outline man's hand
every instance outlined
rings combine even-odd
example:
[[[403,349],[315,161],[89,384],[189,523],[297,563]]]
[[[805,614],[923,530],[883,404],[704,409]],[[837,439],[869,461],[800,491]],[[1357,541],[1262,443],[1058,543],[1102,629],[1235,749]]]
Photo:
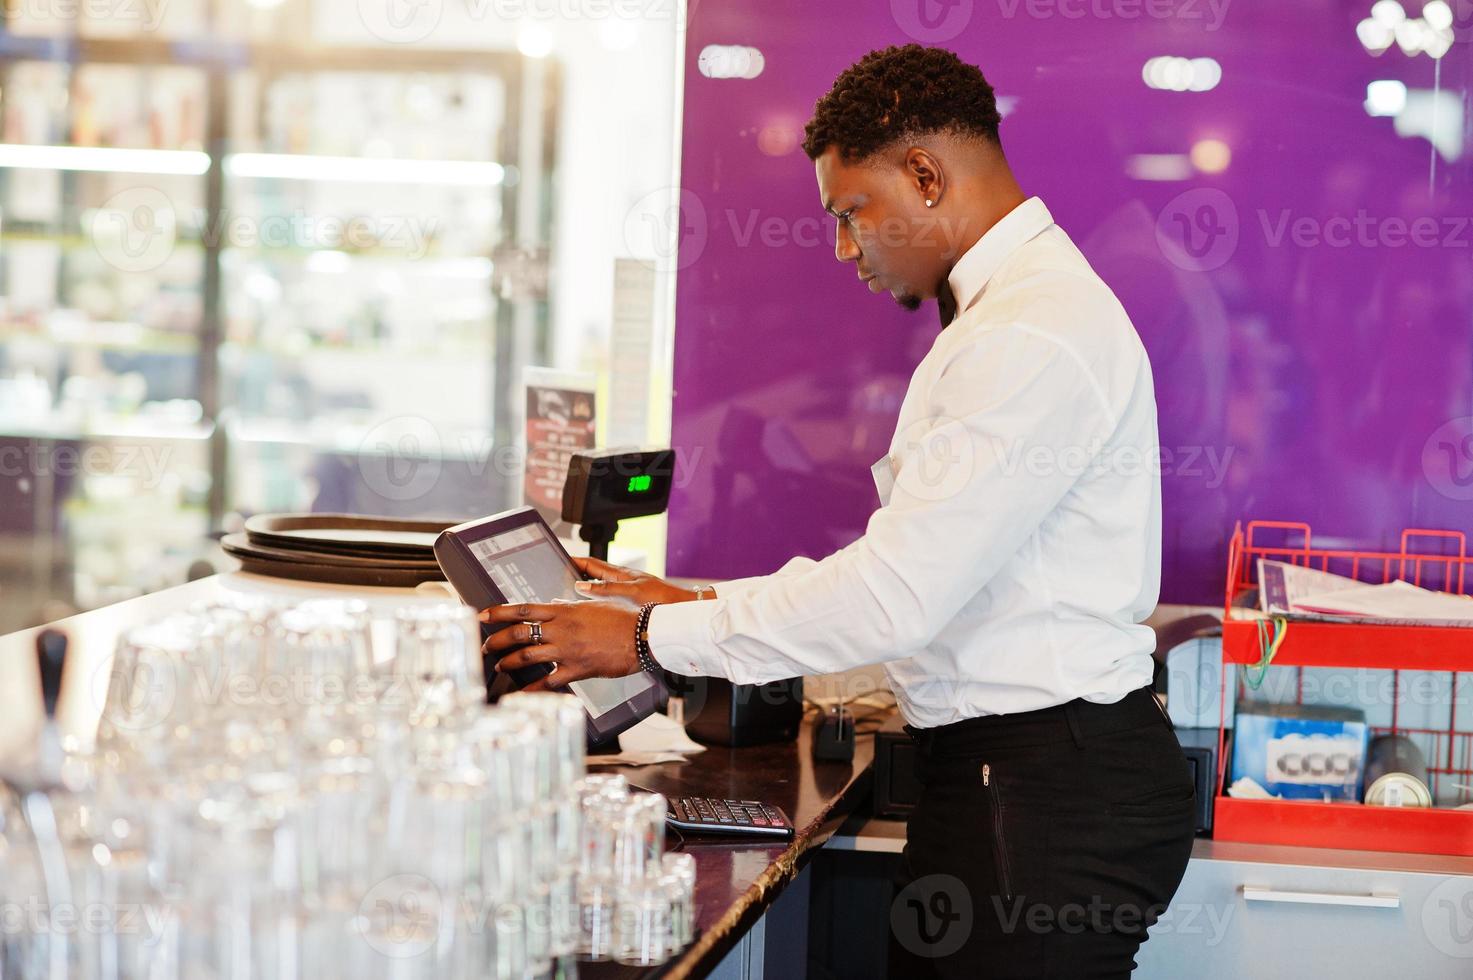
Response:
[[[573,558],[575,563],[583,573],[596,581],[578,582],[575,587],[579,593],[594,598],[619,598],[628,600],[638,607],[648,602],[669,603],[688,601],[697,599],[696,592],[677,587],[655,576],[591,558]]]
[[[494,606],[480,612],[480,621],[493,624],[514,624],[491,635],[482,648],[483,654],[501,656],[494,668],[499,673],[541,663],[555,663],[555,671],[524,688],[532,692],[562,687],[572,681],[593,677],[621,677],[640,672],[635,646],[635,633],[640,611],[621,601],[583,601]],[[530,623],[541,624],[542,643],[533,645]]]

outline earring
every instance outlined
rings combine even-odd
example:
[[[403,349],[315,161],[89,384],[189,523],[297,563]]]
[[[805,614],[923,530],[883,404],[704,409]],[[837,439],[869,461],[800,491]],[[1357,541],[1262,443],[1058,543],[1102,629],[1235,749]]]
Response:
[[[931,208],[935,206],[936,202],[934,199],[927,198],[924,205],[928,208]]]

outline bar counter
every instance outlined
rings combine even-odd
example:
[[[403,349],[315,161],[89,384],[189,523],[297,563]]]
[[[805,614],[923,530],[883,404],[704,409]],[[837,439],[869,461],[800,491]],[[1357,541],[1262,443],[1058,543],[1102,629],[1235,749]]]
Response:
[[[660,967],[638,968],[609,963],[577,963],[577,976],[598,978],[699,977],[708,974],[736,946],[868,793],[873,739],[860,738],[853,762],[815,762],[810,751],[814,723],[808,718],[796,742],[737,748],[713,746],[684,762],[638,767],[590,767],[590,771],[622,773],[635,786],[669,795],[698,795],[732,799],[756,799],[781,806],[796,826],[795,839],[784,843],[717,841],[671,835],[669,846],[685,850],[696,858],[696,941]],[[365,588],[292,582],[242,573],[229,572],[50,623],[69,637],[69,654],[57,722],[65,733],[85,736],[95,729],[117,636],[126,629],[234,593],[266,594],[290,601],[329,597],[356,597],[368,603],[375,617],[375,644],[381,642],[378,630],[394,609],[409,603],[444,601],[447,594],[436,589]],[[34,650],[38,627],[0,636],[0,753],[16,748],[34,736],[41,719]]]

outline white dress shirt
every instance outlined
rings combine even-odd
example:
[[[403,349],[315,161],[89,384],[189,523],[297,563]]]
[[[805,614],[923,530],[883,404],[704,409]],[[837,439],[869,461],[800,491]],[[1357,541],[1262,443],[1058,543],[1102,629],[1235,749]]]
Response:
[[[1145,349],[1121,304],[1035,196],[1011,211],[961,257],[948,277],[959,312],[914,371],[888,457],[875,467],[882,502],[860,539],[820,561],[797,557],[774,574],[719,584],[716,599],[659,606],[652,614],[648,635],[655,659],[674,672],[751,684],[883,663],[904,716],[914,727],[929,728],[976,716],[1034,710],[1079,698],[1111,703],[1152,681],[1153,630],[1141,624],[1158,599],[1161,555],[1160,459],[1152,375]]]

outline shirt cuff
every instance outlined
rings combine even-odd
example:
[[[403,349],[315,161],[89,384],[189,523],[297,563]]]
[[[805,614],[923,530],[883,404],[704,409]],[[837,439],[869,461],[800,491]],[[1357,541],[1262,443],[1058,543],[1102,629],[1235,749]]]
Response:
[[[737,595],[761,586],[772,577],[768,575],[721,581],[712,583],[717,598]],[[708,599],[700,601],[711,601]]]
[[[718,598],[714,600],[691,601],[658,605],[652,612],[647,629],[651,653],[661,667],[679,675],[727,677],[725,658],[712,640],[711,624],[723,603],[718,586]]]

